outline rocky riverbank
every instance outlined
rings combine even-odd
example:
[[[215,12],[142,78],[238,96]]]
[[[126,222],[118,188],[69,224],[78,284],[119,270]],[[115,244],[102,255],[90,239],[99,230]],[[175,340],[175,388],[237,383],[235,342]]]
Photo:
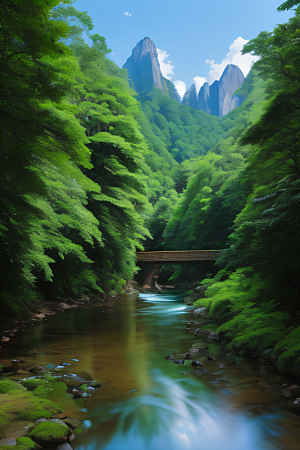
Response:
[[[251,352],[244,348],[238,348],[227,341],[213,329],[213,320],[207,317],[206,307],[196,307],[193,312],[193,319],[186,323],[185,333],[190,334],[193,342],[187,351],[166,356],[166,360],[183,366],[182,374],[197,376],[211,384],[212,388],[221,390],[233,403],[237,403],[247,408],[254,408],[268,404],[276,405],[278,407],[296,414],[300,415],[300,385],[299,380],[280,374],[276,367],[276,359],[272,359],[272,349],[260,353]],[[201,287],[189,292],[183,301],[188,305],[192,305],[200,296],[205,294],[205,290]]]
[[[24,360],[13,360],[10,365],[0,366],[0,449],[4,450],[8,447],[14,447],[18,450],[45,449],[71,450],[72,441],[81,430],[89,427],[89,421],[84,419],[86,410],[83,406],[83,399],[92,395],[95,390],[101,388],[99,381],[87,379],[73,373],[66,373],[66,370],[73,360],[67,361],[55,366],[51,364],[44,366],[36,364],[32,366],[32,362]],[[65,408],[58,405],[55,401],[59,397],[65,404]]]

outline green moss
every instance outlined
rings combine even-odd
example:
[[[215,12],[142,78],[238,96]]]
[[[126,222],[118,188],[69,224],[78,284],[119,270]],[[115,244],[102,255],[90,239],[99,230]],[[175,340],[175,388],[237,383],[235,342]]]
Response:
[[[47,382],[41,379],[28,379],[23,381],[22,380],[22,384],[27,390],[32,391],[41,386],[44,386]]]
[[[36,444],[30,438],[26,437],[16,438],[17,445],[13,447],[14,449],[19,450],[32,450],[35,448]],[[2,446],[0,446],[0,450],[12,450],[12,446],[4,445]]]
[[[87,389],[87,385],[85,384],[82,385],[78,388],[81,390],[86,390]]]
[[[1,411],[0,412],[0,437],[2,437],[3,436],[5,431],[9,425],[9,419],[8,415]]]
[[[0,435],[4,434],[11,421],[16,420],[24,420],[33,422],[42,417],[47,418],[51,418],[53,414],[61,412],[63,411],[54,403],[45,399],[37,398],[21,386],[23,390],[15,390],[4,394],[0,394]]]
[[[17,450],[31,450],[35,448],[35,442],[34,442],[28,437],[21,437],[16,440],[17,442]]]
[[[48,410],[44,410],[43,408],[39,408],[31,409],[31,408],[21,412],[17,418],[19,420],[23,420],[23,421],[27,420],[34,421],[38,420],[40,418],[45,418],[47,419],[52,417],[52,413]]]
[[[29,434],[29,435],[33,440],[42,445],[52,444],[54,442],[58,443],[59,442],[65,442],[69,432],[69,428],[65,425],[58,424],[51,422],[42,422],[35,427]]]
[[[23,386],[16,382],[11,380],[5,379],[1,380],[0,381],[0,394],[5,394],[14,391],[25,391],[25,389]]]
[[[53,390],[50,386],[44,387],[46,386],[41,386],[37,388],[32,392],[34,396],[41,398],[49,398],[53,392]]]

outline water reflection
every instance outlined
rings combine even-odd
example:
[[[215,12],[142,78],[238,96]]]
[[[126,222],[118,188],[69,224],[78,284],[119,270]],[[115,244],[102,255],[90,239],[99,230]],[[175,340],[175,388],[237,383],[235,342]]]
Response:
[[[140,294],[142,301],[136,305],[132,302],[129,307],[130,315],[128,333],[126,337],[126,346],[127,356],[135,375],[135,387],[139,390],[127,394],[126,398],[112,403],[100,402],[101,406],[93,405],[93,410],[88,416],[93,426],[78,439],[76,449],[81,450],[160,450],[182,450],[192,448],[202,448],[212,450],[274,450],[278,448],[273,441],[275,414],[255,417],[246,412],[233,412],[229,405],[214,396],[199,379],[180,375],[180,367],[165,361],[162,352],[176,348],[183,327],[178,317],[189,308],[182,305],[182,293]],[[187,347],[190,336],[182,338],[181,345]]]
[[[277,423],[282,423],[286,430],[287,424],[271,406],[275,397],[258,389],[260,381],[266,384],[267,376],[259,372],[258,364],[249,360],[242,366],[232,366],[225,358],[207,363],[205,356],[202,361],[209,372],[196,375],[188,360],[183,367],[164,358],[175,351],[179,354],[200,343],[193,334],[185,331],[187,322],[193,320],[189,312],[192,308],[184,305],[182,292],[171,292],[166,293],[133,295],[125,295],[107,305],[78,310],[72,310],[49,317],[48,321],[39,323],[23,336],[16,336],[12,342],[12,348],[3,349],[9,359],[20,357],[33,364],[61,366],[65,362],[72,365],[61,370],[62,379],[67,373],[76,374],[86,380],[95,379],[103,386],[92,392],[91,397],[78,400],[78,417],[91,422],[91,427],[77,436],[71,445],[77,450],[180,450],[188,449],[221,450],[258,450],[299,449],[295,437],[289,438],[291,445],[281,445],[284,435]],[[56,398],[62,408],[70,408],[66,415],[72,414],[73,399]],[[217,360],[221,351],[217,344],[209,342],[209,349]],[[288,422],[295,430],[300,429],[298,420],[289,415]],[[38,358],[32,359],[32,348],[38,348]]]
[[[189,379],[174,380],[164,375],[158,370],[154,370],[151,375],[153,386],[147,391],[119,403],[97,408],[90,417],[92,425],[85,443],[79,446],[78,450],[130,450],[135,449],[144,450],[162,450],[168,448],[172,450],[180,450],[199,447],[211,450],[245,450],[276,449],[273,444],[262,444],[269,432],[274,434],[268,423],[272,424],[275,417],[271,415],[255,419],[243,414],[234,414],[225,408],[214,404],[209,394],[197,381]]]

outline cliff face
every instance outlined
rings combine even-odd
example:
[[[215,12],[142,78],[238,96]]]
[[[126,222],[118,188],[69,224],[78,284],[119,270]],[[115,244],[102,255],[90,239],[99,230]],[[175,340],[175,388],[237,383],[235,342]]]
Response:
[[[242,72],[237,65],[228,65],[225,69],[219,82],[219,117],[222,117],[230,112],[235,106],[235,101],[233,98],[233,94],[237,89],[241,87],[243,83],[245,78]]]
[[[232,94],[243,84],[244,76],[238,66],[232,65],[228,65],[225,69],[219,81],[216,80],[210,87],[207,82],[202,86],[198,94],[194,82],[186,92],[182,100],[182,104],[207,113],[215,116],[222,117],[241,104],[241,100]],[[146,37],[139,42],[133,50],[131,55],[127,60],[123,67],[128,70],[129,78],[134,84],[135,89],[139,94],[151,92],[153,88],[158,88],[165,94],[175,99],[180,102],[180,97],[173,83],[163,77],[160,68],[157,51],[154,43],[150,38]]]
[[[198,109],[198,98],[195,84],[193,83],[190,87],[185,93],[182,100],[182,104],[185,105],[189,106],[195,109]]]
[[[161,89],[163,93],[167,94],[168,90],[164,79],[161,73],[156,48],[154,43],[150,38],[146,37],[138,43],[132,52],[132,55],[127,60],[123,67],[128,70],[129,78],[133,81],[136,91],[139,93],[143,91],[147,93],[151,91],[155,87]]]
[[[198,97],[198,109],[213,115],[220,117],[224,116],[241,104],[240,99],[232,94],[242,86],[245,78],[238,66],[232,65],[228,65],[225,69],[219,81],[216,80],[210,87],[206,82],[200,89]]]

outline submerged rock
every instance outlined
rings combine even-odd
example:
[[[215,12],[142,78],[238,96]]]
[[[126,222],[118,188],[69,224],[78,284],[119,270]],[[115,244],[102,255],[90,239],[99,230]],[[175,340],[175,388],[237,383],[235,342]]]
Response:
[[[201,363],[198,361],[192,361],[191,365],[194,367],[202,367],[202,363]]]

